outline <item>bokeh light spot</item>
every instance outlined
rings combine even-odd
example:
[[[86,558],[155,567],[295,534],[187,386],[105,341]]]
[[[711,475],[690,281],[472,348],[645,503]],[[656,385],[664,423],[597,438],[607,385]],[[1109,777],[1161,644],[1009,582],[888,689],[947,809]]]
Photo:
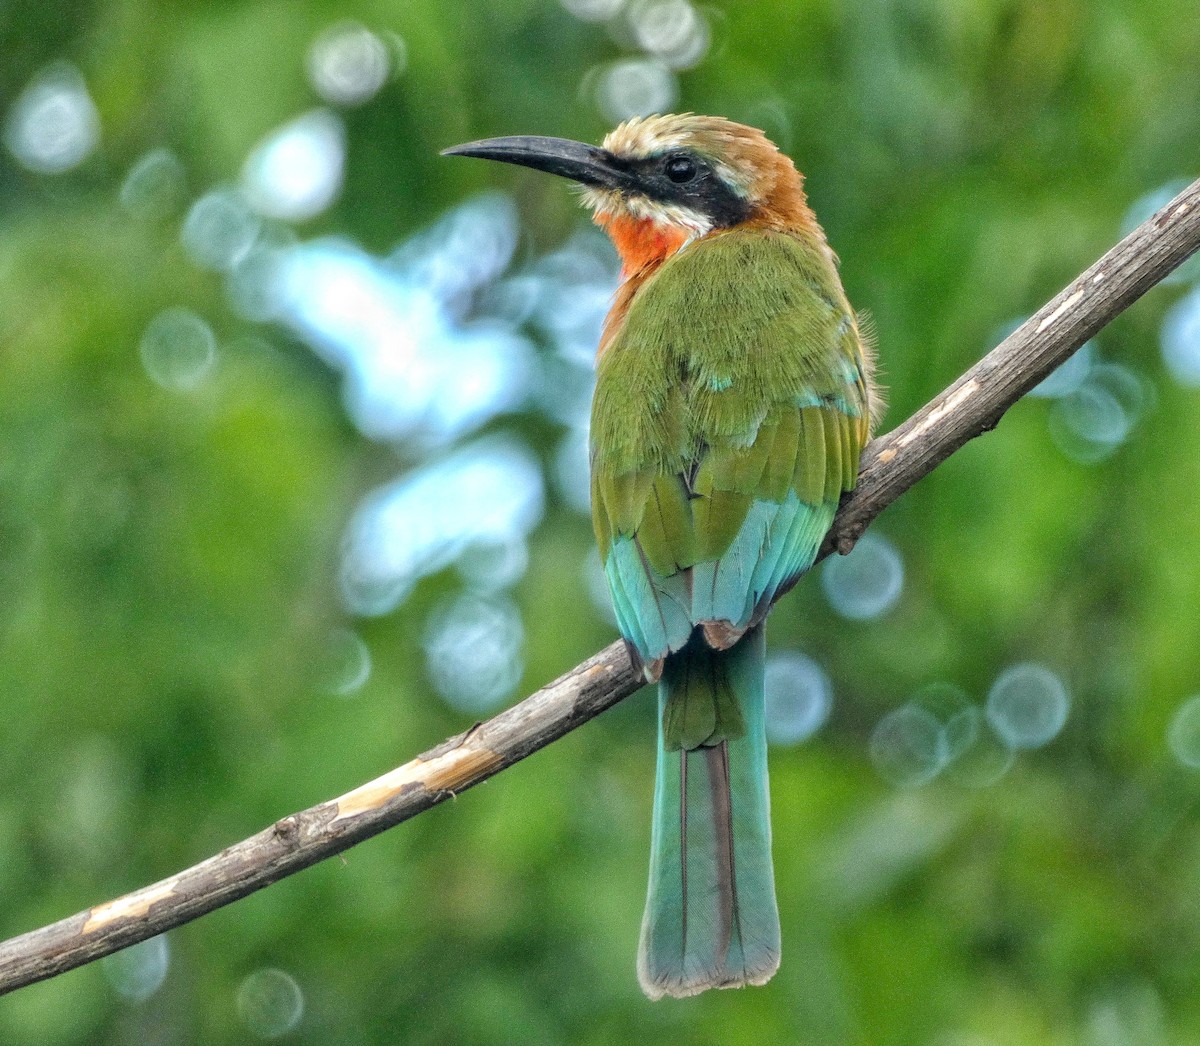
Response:
[[[320,689],[333,696],[348,697],[357,694],[369,679],[372,667],[370,650],[360,635],[351,629],[339,628],[331,632],[320,670]]]
[[[1062,452],[1073,460],[1086,464],[1099,462],[1109,457],[1128,440],[1141,417],[1149,396],[1148,388],[1142,379],[1130,369],[1113,363],[1095,365],[1084,383],[1074,391],[1057,400],[1050,412],[1049,422],[1051,435]]]
[[[1172,377],[1182,384],[1191,387],[1200,387],[1200,287],[1197,287],[1171,306],[1164,316],[1161,331],[1161,345],[1164,362]]]
[[[514,205],[508,198],[495,193],[463,204],[383,260],[373,258],[353,244],[321,239],[283,252],[259,274],[274,286],[251,294],[252,301],[279,302],[279,314],[323,359],[346,373],[345,395],[350,413],[362,432],[375,439],[415,439],[427,445],[447,444],[502,412],[523,405],[537,367],[532,344],[508,321],[489,316],[466,322],[462,314],[474,295],[494,281],[509,263],[517,243],[518,223]]]
[[[1179,762],[1190,769],[1200,769],[1200,694],[1187,700],[1178,708],[1169,725],[1167,733],[1167,741],[1172,753]]]
[[[279,319],[287,307],[286,284],[283,274],[291,252],[296,246],[294,235],[290,227],[276,223],[267,223],[262,228],[250,251],[228,272],[226,291],[230,304],[239,315],[252,322],[267,323]]]
[[[140,342],[140,358],[147,373],[155,383],[168,390],[178,392],[190,391],[203,382],[213,367],[216,355],[216,344],[212,330],[204,320],[192,311],[177,307],[164,310],[151,320]]]
[[[959,687],[949,682],[934,682],[923,687],[914,695],[910,704],[929,714],[937,722],[941,736],[939,748],[944,762],[939,772],[954,784],[974,788],[981,788],[995,783],[1009,770],[1015,761],[1014,750],[1000,739],[987,721],[983,710]]]
[[[1100,387],[1109,392],[1120,405],[1131,429],[1140,421],[1142,415],[1153,400],[1153,386],[1139,373],[1118,363],[1099,363],[1093,367],[1088,380],[1088,384]]]
[[[147,153],[131,168],[120,189],[120,200],[123,207],[132,214],[145,219],[163,218],[175,212],[182,202],[185,190],[185,173],[181,161],[167,148],[157,148]]]
[[[297,981],[284,971],[266,967],[249,975],[241,983],[237,991],[236,1004],[239,1016],[251,1034],[260,1039],[276,1039],[295,1029],[302,1019],[304,1010],[304,996]]]
[[[947,760],[953,761],[970,749],[976,743],[981,727],[981,715],[978,708],[968,705],[952,713],[942,720],[942,727],[945,739]]]
[[[568,505],[581,514],[589,514],[591,505],[591,488],[589,466],[589,437],[587,428],[572,428],[565,434],[556,451],[553,464],[556,487]]]
[[[792,652],[777,655],[768,659],[765,670],[766,724],[768,739],[777,745],[793,745],[808,739],[828,721],[832,706],[832,686],[826,673],[816,662],[803,654]]]
[[[589,370],[593,369],[597,341],[614,293],[619,283],[619,264],[615,251],[606,237],[597,230],[589,229],[575,235],[562,247],[539,260],[528,273],[538,292],[532,296],[532,321],[535,327],[546,334],[562,357]]]
[[[944,735],[946,761],[953,761],[974,742],[979,724],[979,717],[969,698],[962,689],[948,682],[934,682],[923,687],[912,697],[912,703],[925,710],[937,720]]]
[[[37,73],[12,105],[4,125],[3,138],[6,147],[23,166],[36,173],[57,174],[74,168],[95,150],[100,140],[99,114],[79,71],[68,62],[55,62]]]
[[[362,614],[384,614],[403,600],[419,579],[448,567],[472,546],[496,547],[524,541],[543,516],[544,490],[540,467],[531,452],[515,440],[491,439],[467,446],[415,470],[367,496],[350,524],[342,577],[343,595],[351,611]]]
[[[345,164],[345,130],[340,118],[328,109],[318,109],[300,116],[271,133],[252,151],[243,168],[243,183],[251,203],[262,215],[292,222],[306,221],[321,213],[334,201],[341,189]]]
[[[641,116],[671,111],[678,97],[678,84],[674,74],[661,60],[634,58],[617,62],[602,71],[596,79],[597,102],[601,111],[612,123],[618,123],[635,116]]]
[[[673,69],[691,68],[702,60],[708,49],[710,40],[708,28],[704,18],[688,0],[638,0],[627,11],[635,39],[639,46]]]
[[[947,762],[946,740],[941,724],[930,712],[914,703],[908,703],[890,712],[877,723],[869,738],[869,754],[878,771],[885,780],[899,787],[917,787],[933,779]]]
[[[458,556],[454,567],[474,592],[481,594],[494,594],[512,587],[526,572],[529,562],[529,551],[527,543],[522,535],[513,533],[495,541],[481,541],[470,544]]]
[[[1013,749],[1027,749],[1041,747],[1056,737],[1066,724],[1071,700],[1060,678],[1041,664],[1021,663],[1006,669],[997,679],[988,694],[986,705],[987,720],[1000,738]]]
[[[521,650],[524,640],[524,630],[517,610],[511,602],[501,598],[481,599],[472,595],[463,595],[431,615],[425,638],[428,671],[437,690],[453,708],[473,714],[489,711],[514,692],[523,672]]]
[[[904,578],[903,562],[900,553],[892,543],[876,532],[870,531],[863,535],[848,556],[829,556],[821,570],[822,588],[831,607],[841,616],[854,620],[864,620],[878,617],[892,609],[901,595]]]
[[[1088,341],[1077,350],[1028,393],[1030,396],[1055,399],[1068,395],[1079,389],[1088,378],[1096,361],[1096,352],[1094,343]]]
[[[1104,390],[1089,386],[1076,391],[1056,404],[1050,416],[1050,430],[1056,444],[1070,459],[1083,463],[1094,463],[1109,457],[1121,443],[1128,430],[1127,420],[1116,399]]]
[[[599,22],[608,20],[615,16],[623,7],[625,0],[560,0],[564,8],[570,13],[581,20],[592,22]]]
[[[345,106],[360,105],[374,96],[387,80],[392,70],[392,52],[381,38],[361,24],[351,21],[343,21],[330,26],[315,39],[308,53],[307,68],[309,79],[317,93],[328,103]],[[403,50],[397,52],[402,62]]]
[[[954,784],[972,788],[985,788],[998,782],[1016,762],[1015,750],[1000,739],[987,721],[984,713],[977,705],[972,705],[955,714],[944,726],[949,751],[955,753],[945,771],[945,777]]]
[[[102,960],[101,967],[105,977],[116,992],[130,1002],[141,1003],[150,998],[163,984],[167,975],[170,959],[168,942],[165,936],[159,935],[108,956]]]
[[[1146,380],[1128,367],[1101,361],[1095,344],[1089,340],[1029,392],[1030,396],[1055,400],[1049,415],[1049,428],[1054,442],[1067,457],[1082,464],[1095,464],[1108,458],[1129,439],[1150,402],[1153,390]],[[1020,318],[1002,326],[996,333],[996,340],[1001,341],[1018,328],[1025,320]]]
[[[197,265],[217,271],[226,271],[235,267],[250,251],[258,235],[261,222],[240,192],[229,188],[220,188],[207,193],[198,199],[189,210],[182,228],[181,239],[187,253]]]
[[[1163,999],[1155,985],[1149,980],[1135,979],[1106,984],[1102,995],[1094,999],[1088,1008],[1081,1046],[1168,1046],[1178,1040],[1169,1030],[1169,1020]]]

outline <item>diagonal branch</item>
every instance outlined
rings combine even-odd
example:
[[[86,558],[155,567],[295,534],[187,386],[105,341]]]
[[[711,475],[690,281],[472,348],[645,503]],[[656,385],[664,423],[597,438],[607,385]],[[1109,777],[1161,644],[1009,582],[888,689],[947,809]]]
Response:
[[[639,689],[640,684],[622,643],[617,641],[520,703],[345,795],[287,817],[201,863],[154,884],[0,944],[0,994],[67,971],[199,917],[379,833],[484,780],[571,731]],[[878,513],[970,439],[994,428],[1008,408],[1087,340],[1200,247],[1200,183],[1196,182],[1112,249],[941,394],[890,433],[871,442],[865,454],[857,488],[844,499],[821,554],[847,552]]]

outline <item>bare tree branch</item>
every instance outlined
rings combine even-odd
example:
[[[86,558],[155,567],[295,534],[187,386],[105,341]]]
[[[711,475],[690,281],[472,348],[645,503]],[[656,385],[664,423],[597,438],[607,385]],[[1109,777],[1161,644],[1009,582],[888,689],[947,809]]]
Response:
[[[641,686],[622,643],[616,642],[517,705],[345,795],[283,819],[201,863],[154,884],[0,944],[0,993],[59,974],[199,917],[379,833],[484,780],[571,731],[637,690]],[[872,442],[866,451],[857,488],[844,499],[821,554],[848,550],[878,513],[970,439],[994,428],[1007,409],[1099,330],[1200,247],[1200,184],[1198,180],[1101,258],[952,385],[892,432]]]

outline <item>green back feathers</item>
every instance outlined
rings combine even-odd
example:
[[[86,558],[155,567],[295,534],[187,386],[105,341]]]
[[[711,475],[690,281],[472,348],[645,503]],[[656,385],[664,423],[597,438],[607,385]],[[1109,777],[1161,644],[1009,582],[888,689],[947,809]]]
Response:
[[[737,230],[709,236],[675,254],[635,295],[622,328],[599,361],[592,421],[592,497],[595,528],[622,630],[648,662],[682,646],[696,623],[723,619],[742,629],[762,614],[778,586],[810,565],[842,492],[853,487],[869,423],[866,368],[857,329],[827,247],[817,240],[762,230]]]

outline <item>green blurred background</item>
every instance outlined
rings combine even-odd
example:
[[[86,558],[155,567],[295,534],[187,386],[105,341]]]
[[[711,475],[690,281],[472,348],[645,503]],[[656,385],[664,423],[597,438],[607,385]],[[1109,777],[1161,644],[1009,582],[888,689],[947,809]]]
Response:
[[[583,445],[592,349],[616,263],[563,184],[531,173],[437,156],[443,146],[498,133],[545,133],[594,140],[628,114],[665,109],[717,113],[761,126],[798,160],[856,306],[873,315],[894,426],[1200,170],[1200,23],[1193,0],[838,0],[691,5],[687,0],[219,0],[6,0],[0,27],[0,936],[23,932],[181,869],[291,812],[347,791],[550,680],[614,637],[591,552]],[[136,949],[0,1000],[2,1043],[446,1043],[1167,1044],[1200,1042],[1200,512],[1200,275],[1194,265],[1114,322],[1076,361],[887,511],[854,554],[815,571],[771,618],[772,778],[784,965],[769,987],[648,1004],[632,971],[645,884],[653,769],[651,703],[645,692],[484,786],[348,853]]]

